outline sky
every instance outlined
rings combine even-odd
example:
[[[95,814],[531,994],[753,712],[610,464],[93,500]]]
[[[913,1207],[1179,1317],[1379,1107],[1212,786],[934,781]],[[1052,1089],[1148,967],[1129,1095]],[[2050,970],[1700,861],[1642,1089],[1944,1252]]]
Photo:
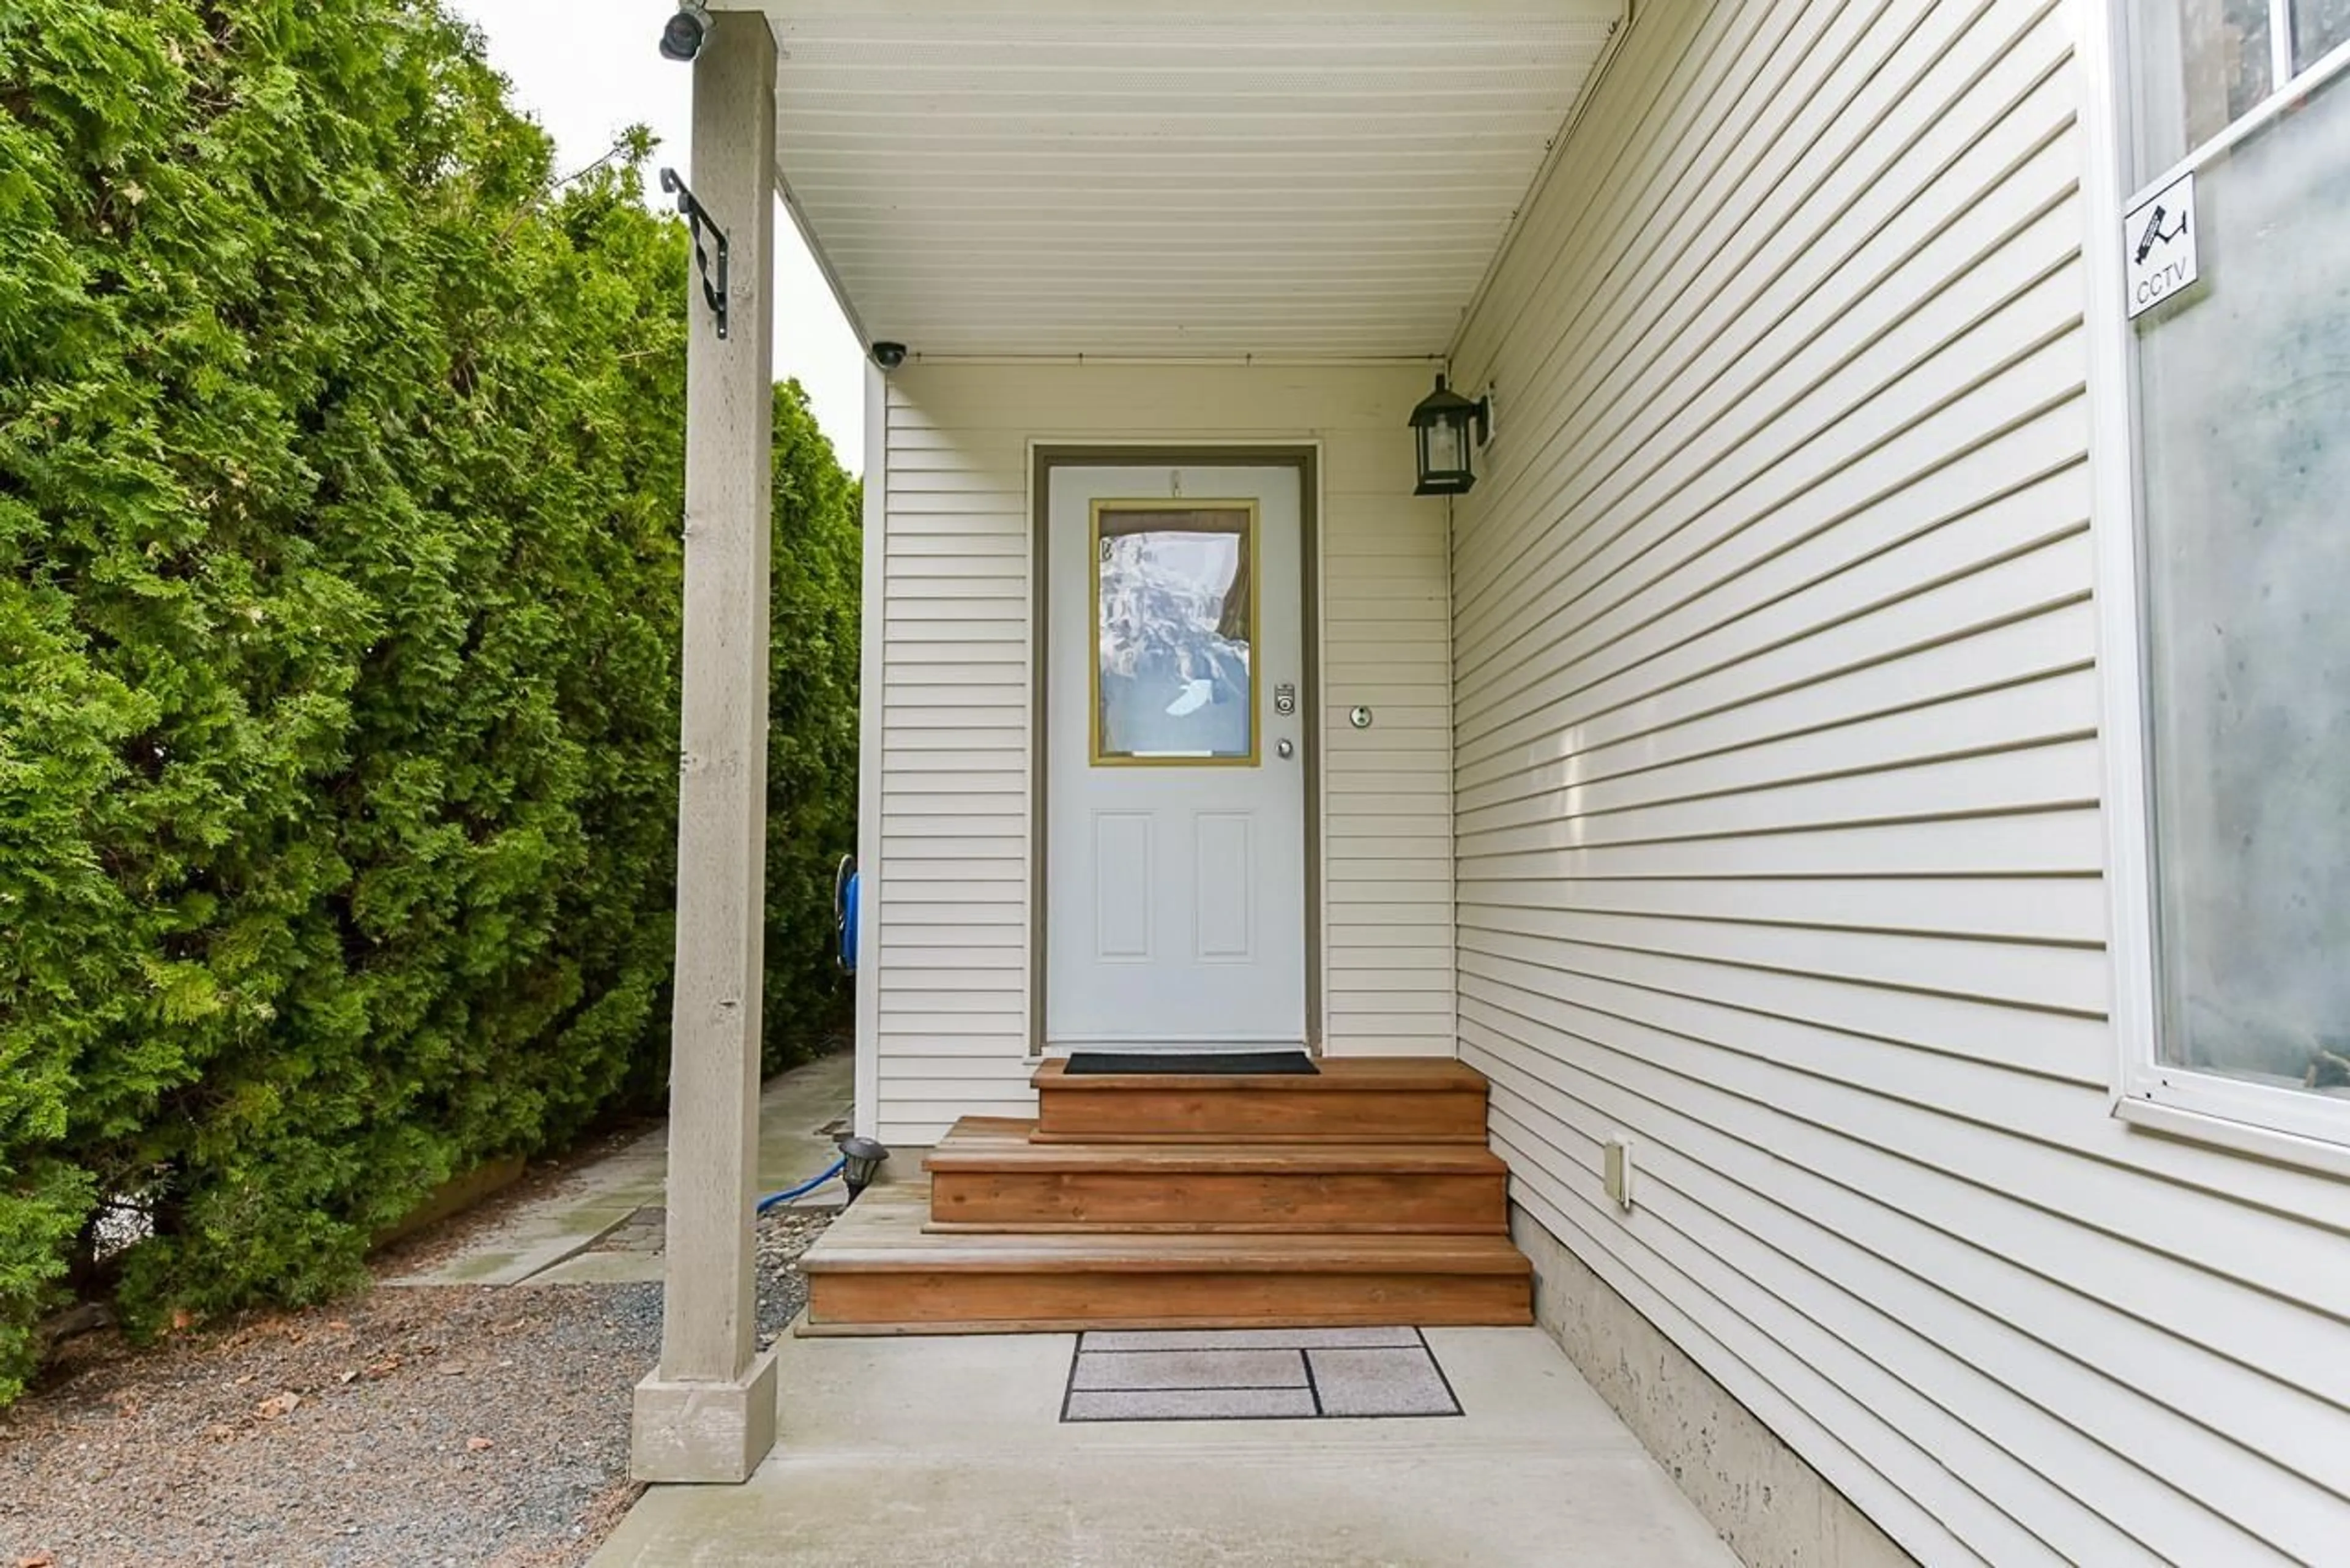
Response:
[[[557,171],[568,173],[604,155],[623,128],[639,121],[650,126],[660,142],[652,165],[690,169],[690,67],[663,59],[655,47],[660,26],[673,7],[658,0],[448,0],[452,9],[483,28],[493,65],[512,82],[515,104],[536,119],[556,141]],[[816,419],[847,468],[858,473],[863,466],[864,355],[789,217],[779,210],[777,219],[775,374],[799,379],[810,398]],[[654,201],[660,201],[656,182],[648,178]]]

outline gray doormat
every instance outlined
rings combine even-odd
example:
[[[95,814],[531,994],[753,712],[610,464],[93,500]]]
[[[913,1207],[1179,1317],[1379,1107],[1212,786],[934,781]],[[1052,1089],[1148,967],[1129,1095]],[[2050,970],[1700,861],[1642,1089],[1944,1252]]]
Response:
[[[1260,1052],[1073,1052],[1064,1071],[1069,1075],[1315,1075],[1319,1070],[1304,1051],[1283,1050]]]
[[[1416,1327],[1088,1332],[1081,1335],[1073,1358],[1061,1417],[1065,1422],[1403,1417],[1460,1416],[1463,1411],[1425,1338]]]

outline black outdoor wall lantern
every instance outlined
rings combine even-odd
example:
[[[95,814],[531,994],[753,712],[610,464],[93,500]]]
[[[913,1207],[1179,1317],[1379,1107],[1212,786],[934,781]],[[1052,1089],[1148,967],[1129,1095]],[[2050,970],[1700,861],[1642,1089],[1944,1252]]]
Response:
[[[1445,376],[1439,374],[1433,390],[1415,407],[1409,421],[1415,432],[1418,452],[1418,480],[1415,495],[1456,495],[1467,493],[1474,483],[1471,439],[1472,426],[1476,445],[1482,446],[1490,437],[1490,410],[1486,399],[1471,400],[1450,389]]]

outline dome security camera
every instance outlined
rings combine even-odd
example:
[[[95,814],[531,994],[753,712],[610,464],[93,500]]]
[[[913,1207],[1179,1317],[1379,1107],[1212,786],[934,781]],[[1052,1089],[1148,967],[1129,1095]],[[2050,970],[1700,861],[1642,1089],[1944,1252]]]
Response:
[[[904,344],[891,341],[878,341],[871,345],[871,353],[876,363],[885,371],[897,369],[904,363],[908,356],[908,349]]]
[[[659,47],[663,57],[690,64],[700,54],[711,28],[711,16],[702,0],[679,0],[679,9],[663,26]]]

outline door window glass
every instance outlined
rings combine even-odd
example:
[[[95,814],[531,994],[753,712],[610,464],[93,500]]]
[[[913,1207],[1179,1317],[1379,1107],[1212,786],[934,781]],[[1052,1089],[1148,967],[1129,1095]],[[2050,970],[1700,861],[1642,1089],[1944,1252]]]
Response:
[[[1093,533],[1095,650],[1092,753],[1095,763],[1234,763],[1255,760],[1257,719],[1253,665],[1256,624],[1254,503],[1104,503],[1095,507]]]

